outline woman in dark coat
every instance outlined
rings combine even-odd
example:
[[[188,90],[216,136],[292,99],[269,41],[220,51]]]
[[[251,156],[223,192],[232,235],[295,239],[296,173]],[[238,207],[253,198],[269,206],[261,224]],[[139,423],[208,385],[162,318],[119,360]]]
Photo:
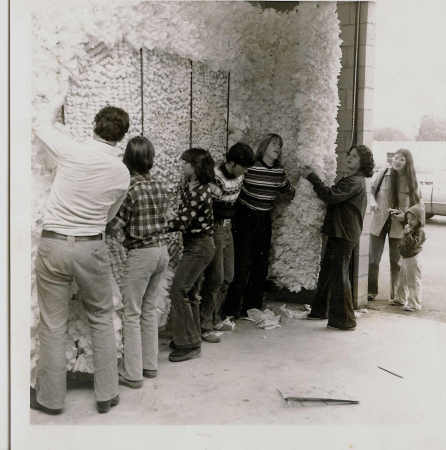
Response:
[[[328,310],[328,326],[344,330],[350,330],[356,328],[356,321],[353,308],[351,285],[349,277],[351,256],[354,248],[358,245],[363,225],[363,220],[367,205],[367,197],[365,177],[371,177],[373,173],[374,162],[372,153],[369,148],[363,145],[359,145],[351,148],[348,153],[347,161],[348,175],[340,180],[330,188],[324,185],[317,175],[307,166],[301,169],[301,174],[311,182],[316,193],[327,205],[327,211],[322,231],[328,238],[325,254],[321,266],[315,299],[308,319],[326,319]]]

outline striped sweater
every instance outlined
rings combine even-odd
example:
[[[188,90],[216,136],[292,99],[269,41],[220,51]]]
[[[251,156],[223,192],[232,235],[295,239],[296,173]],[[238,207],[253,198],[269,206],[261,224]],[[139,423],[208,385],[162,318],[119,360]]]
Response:
[[[225,219],[232,218],[235,212],[235,203],[240,193],[243,182],[243,175],[236,177],[231,176],[227,171],[224,164],[224,162],[214,169],[215,177],[215,183],[210,183],[211,190],[214,201],[213,204],[214,217],[216,221]]]
[[[266,166],[258,160],[255,164],[246,171],[242,188],[239,198],[240,203],[255,211],[270,211],[273,207],[274,202],[279,194],[287,192],[293,193],[294,189],[291,185],[282,167],[276,167],[270,168]]]

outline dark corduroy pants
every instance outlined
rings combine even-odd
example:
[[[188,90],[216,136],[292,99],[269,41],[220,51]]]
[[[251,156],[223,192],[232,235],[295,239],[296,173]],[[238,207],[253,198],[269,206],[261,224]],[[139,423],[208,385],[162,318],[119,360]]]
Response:
[[[327,243],[325,253],[322,262],[317,287],[317,291],[312,305],[311,316],[326,317],[328,313],[328,325],[340,328],[351,328],[356,326],[356,321],[353,308],[353,302],[351,285],[350,280],[350,262],[353,250],[357,244],[340,238],[329,237]]]

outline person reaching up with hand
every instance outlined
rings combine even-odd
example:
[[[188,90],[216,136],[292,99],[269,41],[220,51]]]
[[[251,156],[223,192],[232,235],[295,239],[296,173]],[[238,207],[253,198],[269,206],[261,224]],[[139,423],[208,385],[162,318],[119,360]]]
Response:
[[[372,151],[364,145],[350,147],[347,160],[348,175],[331,187],[325,185],[309,166],[304,166],[300,171],[301,175],[305,177],[311,182],[316,193],[327,205],[327,211],[322,231],[328,238],[325,253],[321,265],[316,293],[308,319],[323,320],[328,318],[328,327],[344,330],[351,330],[356,328],[350,279],[350,261],[353,250],[358,245],[363,226],[363,220],[367,205],[367,197],[365,177],[372,177],[374,164]]]

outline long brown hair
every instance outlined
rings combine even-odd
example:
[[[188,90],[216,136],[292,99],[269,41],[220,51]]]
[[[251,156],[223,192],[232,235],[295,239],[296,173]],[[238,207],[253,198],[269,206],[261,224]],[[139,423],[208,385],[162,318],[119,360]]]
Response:
[[[408,185],[409,191],[409,196],[410,206],[411,206],[420,202],[420,198],[418,194],[418,184],[414,164],[413,158],[411,152],[407,149],[398,149],[394,156],[398,154],[402,155],[406,161],[405,166],[402,172],[406,177]],[[399,190],[400,184],[399,175],[397,171],[392,168],[391,171],[391,180],[392,208],[399,208]]]
[[[195,174],[197,178],[201,184],[207,184],[215,181],[214,166],[214,161],[212,157],[209,152],[201,148],[197,147],[195,148],[191,148],[183,152],[181,156],[181,159],[191,164],[194,170]]]
[[[281,136],[277,134],[273,133],[270,133],[266,135],[266,136],[261,142],[258,147],[256,154],[256,160],[259,161],[263,161],[263,157],[272,139],[277,139],[279,142],[280,149],[282,149],[283,145],[283,140]],[[274,162],[274,163],[273,167],[277,167],[281,166],[281,157],[282,153],[281,152],[279,157]]]

